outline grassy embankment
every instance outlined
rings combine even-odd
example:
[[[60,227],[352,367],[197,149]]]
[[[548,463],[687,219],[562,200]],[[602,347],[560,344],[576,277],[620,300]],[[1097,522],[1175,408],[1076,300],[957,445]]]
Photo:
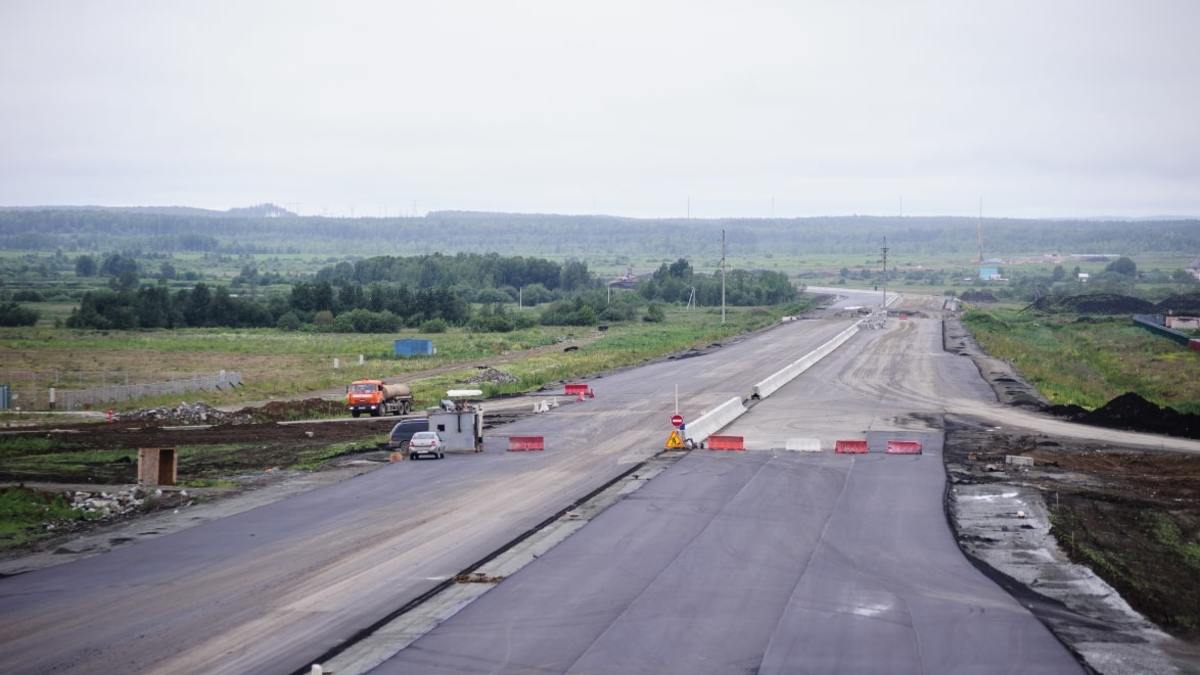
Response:
[[[1008,360],[1053,403],[1078,405],[1091,409],[1101,406],[1118,395],[1132,391],[1159,405],[1170,406],[1183,413],[1200,413],[1200,354],[1134,325],[1128,317],[1082,317],[1071,314],[1040,314],[1002,307],[988,310],[971,309],[964,314],[964,322],[980,344],[990,355]]]

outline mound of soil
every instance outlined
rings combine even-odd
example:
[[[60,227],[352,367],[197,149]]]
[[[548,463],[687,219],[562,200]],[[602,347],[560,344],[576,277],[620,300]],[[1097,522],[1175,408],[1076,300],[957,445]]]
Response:
[[[998,301],[994,295],[988,291],[969,291],[962,292],[960,299],[967,302],[979,302],[994,303]]]
[[[1113,399],[1103,406],[1091,411],[1072,405],[1047,407],[1046,411],[1054,415],[1094,426],[1150,432],[1182,437],[1200,438],[1200,415],[1180,413],[1171,407],[1160,407],[1133,392],[1128,392]]]
[[[1056,310],[1095,314],[1123,314],[1146,313],[1154,311],[1155,307],[1154,303],[1138,298],[1116,294],[1097,293],[1071,296],[1059,299],[1051,308]]]
[[[240,410],[235,415],[256,423],[260,423],[308,419],[340,415],[346,412],[346,405],[341,401],[335,401],[317,398],[310,398],[296,401],[273,401],[257,408],[249,407]]]
[[[1186,294],[1173,295],[1160,302],[1154,307],[1160,312],[1173,312],[1178,314],[1187,313],[1200,313],[1200,293],[1190,293]]]

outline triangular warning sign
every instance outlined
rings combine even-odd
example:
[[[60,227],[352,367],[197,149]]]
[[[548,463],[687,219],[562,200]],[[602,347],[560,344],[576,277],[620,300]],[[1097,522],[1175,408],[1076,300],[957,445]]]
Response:
[[[678,430],[672,430],[665,443],[665,449],[682,449],[685,447],[684,442]]]

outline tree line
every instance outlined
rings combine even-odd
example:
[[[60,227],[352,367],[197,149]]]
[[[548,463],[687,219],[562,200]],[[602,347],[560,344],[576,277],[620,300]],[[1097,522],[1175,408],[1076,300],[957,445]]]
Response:
[[[723,229],[727,232],[728,250],[732,256],[854,254],[877,248],[885,236],[891,245],[917,255],[975,254],[977,218],[848,216],[768,219],[642,219],[599,216],[457,212],[434,212],[418,218],[362,218],[213,216],[176,212],[47,209],[0,209],[0,248],[7,250],[97,250],[114,247],[158,251],[248,253],[288,253],[338,251],[344,254],[376,255],[380,253],[429,254],[439,251],[535,255],[560,259],[601,255],[628,255],[630,251],[656,251],[667,257],[714,256]],[[982,219],[988,255],[1040,252],[1098,252],[1128,254],[1174,251],[1200,251],[1200,220],[1126,221],[1019,219]]]
[[[582,261],[557,262],[536,258],[465,254],[446,256],[434,255],[405,258],[383,256],[325,267],[308,280],[294,283],[286,294],[273,294],[261,299],[240,297],[224,286],[211,287],[204,283],[172,292],[161,277],[156,284],[138,285],[134,268],[118,256],[105,259],[102,269],[114,274],[112,288],[87,292],[66,323],[67,327],[111,329],[204,327],[208,326],[302,328],[343,332],[390,332],[406,326],[435,332],[450,326],[466,326],[477,331],[506,331],[541,323],[548,325],[591,325],[601,322],[638,320],[661,321],[664,315],[659,303],[686,302],[695,288],[697,304],[714,306],[720,304],[720,278],[695,273],[686,258],[662,267],[633,292],[609,292]],[[783,273],[739,270],[728,272],[726,295],[729,305],[766,305],[792,302],[798,293]],[[514,301],[528,307],[541,306],[536,315],[509,309]]]

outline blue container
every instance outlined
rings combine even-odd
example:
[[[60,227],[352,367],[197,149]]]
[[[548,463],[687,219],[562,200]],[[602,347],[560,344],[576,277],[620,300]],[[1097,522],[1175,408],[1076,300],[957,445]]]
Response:
[[[0,384],[0,410],[9,410],[11,406],[11,390],[9,384]]]
[[[394,341],[394,351],[396,356],[406,358],[416,356],[427,356],[436,354],[436,350],[431,340],[419,339],[399,339]]]

